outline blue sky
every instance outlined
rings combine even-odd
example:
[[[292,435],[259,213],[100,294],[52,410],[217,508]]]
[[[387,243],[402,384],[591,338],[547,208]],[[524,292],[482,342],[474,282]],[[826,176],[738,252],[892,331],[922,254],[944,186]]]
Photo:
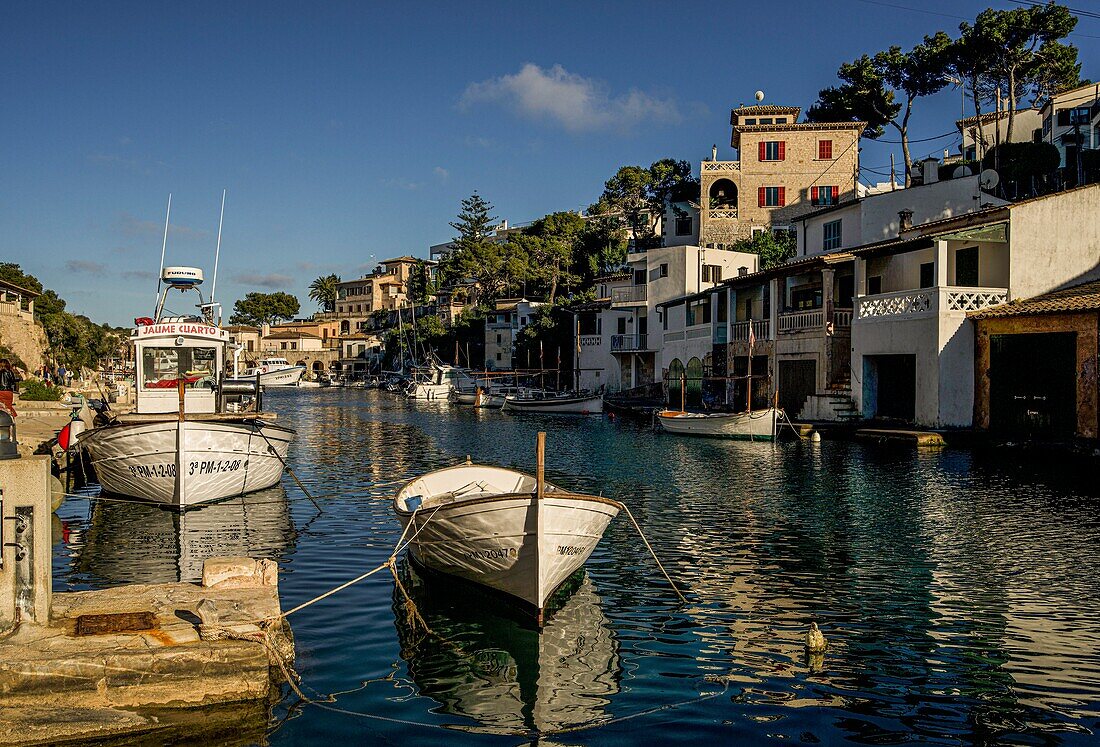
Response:
[[[986,6],[1015,7],[1006,0],[841,0],[775,3],[589,3],[546,3],[20,3],[7,5],[0,31],[2,70],[0,260],[18,262],[67,299],[72,310],[119,325],[151,311],[167,194],[174,193],[168,263],[212,267],[221,190],[228,189],[218,295],[227,308],[248,290],[288,290],[313,311],[304,289],[320,273],[356,277],[382,259],[403,254],[426,256],[428,245],[448,240],[459,201],[476,189],[496,206],[496,216],[518,222],[592,203],[618,166],[670,156],[697,163],[718,143],[720,157],[730,158],[728,110],[763,88],[769,102],[809,106],[841,62],[897,43],[907,47],[939,28],[951,32]],[[919,102],[912,126],[914,139],[951,132],[961,104],[958,91]],[[1080,48],[1086,77],[1100,80],[1100,20],[1082,18],[1072,41]],[[901,146],[863,141],[862,164],[881,169]],[[958,144],[946,138],[914,145],[915,157]],[[1093,0],[1076,0],[1070,7],[1093,8]]]

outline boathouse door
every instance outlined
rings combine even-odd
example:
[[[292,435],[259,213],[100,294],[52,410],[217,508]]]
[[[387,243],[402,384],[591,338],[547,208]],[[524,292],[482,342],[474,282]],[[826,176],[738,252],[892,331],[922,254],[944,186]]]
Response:
[[[807,398],[816,393],[816,360],[790,360],[778,362],[778,394],[779,406],[792,418],[797,418],[804,405]]]
[[[1050,437],[1071,437],[1076,431],[1076,403],[1077,367],[1076,333],[992,334],[990,338],[990,427],[1001,431]]]
[[[900,420],[909,422],[913,421],[915,414],[916,386],[916,356],[908,354],[864,356],[864,416]]]

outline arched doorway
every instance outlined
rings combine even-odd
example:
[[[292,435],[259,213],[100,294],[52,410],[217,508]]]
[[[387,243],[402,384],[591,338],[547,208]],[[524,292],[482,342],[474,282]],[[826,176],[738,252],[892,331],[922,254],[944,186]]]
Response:
[[[350,330],[350,322],[346,320],[340,322],[340,335],[345,336],[349,334]]]
[[[685,371],[683,364],[678,358],[673,360],[669,363],[667,378],[668,401],[670,408],[680,409],[682,400],[681,388]]]
[[[324,364],[321,360],[316,360],[312,365],[312,369],[315,373],[319,373],[324,371]]]
[[[694,357],[689,360],[686,370],[686,388],[685,399],[688,407],[699,407],[702,403],[703,367],[702,361],[698,357]]]
[[[731,180],[726,178],[722,178],[715,181],[709,189],[710,209],[731,209],[737,207],[737,185]]]

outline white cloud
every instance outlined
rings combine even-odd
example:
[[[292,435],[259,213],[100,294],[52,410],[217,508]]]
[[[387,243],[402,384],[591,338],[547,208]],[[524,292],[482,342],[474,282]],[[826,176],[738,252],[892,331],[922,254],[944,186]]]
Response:
[[[124,236],[130,238],[143,238],[163,235],[164,223],[153,220],[144,220],[128,213],[121,213],[115,222],[114,230]],[[184,225],[169,223],[169,235],[180,239],[197,240],[204,240],[211,237],[210,231],[192,228]]]
[[[433,173],[442,181],[447,180],[449,176],[449,171],[441,166],[437,166],[433,168]]]
[[[469,84],[458,103],[463,109],[481,103],[498,103],[510,107],[522,115],[535,119],[550,119],[572,132],[613,128],[628,130],[645,121],[661,124],[678,123],[682,118],[676,102],[669,98],[663,98],[635,89],[613,96],[603,82],[568,72],[559,64],[547,69],[527,62],[518,73]]]
[[[69,260],[65,263],[65,267],[69,272],[78,273],[101,274],[106,270],[106,266],[101,263],[85,260]]]

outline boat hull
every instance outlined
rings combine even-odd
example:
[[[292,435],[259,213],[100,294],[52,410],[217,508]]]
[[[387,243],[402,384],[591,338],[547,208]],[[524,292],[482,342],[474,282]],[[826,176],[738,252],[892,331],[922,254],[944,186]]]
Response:
[[[477,392],[466,392],[455,390],[451,394],[451,398],[455,403],[463,405],[473,405],[477,404],[478,396]]]
[[[768,408],[751,412],[735,413],[714,413],[708,414],[667,411],[657,412],[657,418],[662,428],[669,433],[705,437],[756,440],[774,440],[776,432],[776,426],[781,411],[775,408]]]
[[[503,403],[503,409],[507,411],[520,412],[552,413],[567,414],[597,414],[603,411],[603,396],[535,399],[526,399],[508,396]]]
[[[304,366],[295,366],[271,371],[261,372],[259,376],[261,386],[269,387],[298,386],[301,379],[306,370]],[[255,383],[256,376],[240,376],[228,379],[226,381]]]
[[[118,423],[91,430],[81,435],[80,444],[91,460],[100,483],[107,492],[144,499],[178,508],[184,508],[271,487],[280,481],[287,452],[295,434],[293,430],[251,419],[237,421],[161,420],[152,422]]]
[[[441,505],[438,509],[426,507],[417,513],[410,534],[419,530],[410,546],[413,559],[427,568],[486,586],[521,602],[525,607],[540,614],[550,596],[566,579],[586,562],[612,519],[618,514],[619,504],[607,499],[568,493],[547,493],[540,501],[532,493],[491,496]],[[403,528],[414,520],[414,513],[397,509]]]
[[[448,399],[453,388],[452,384],[448,383],[437,384],[429,383],[416,383],[411,387],[407,396],[409,399],[426,400],[434,401]]]

